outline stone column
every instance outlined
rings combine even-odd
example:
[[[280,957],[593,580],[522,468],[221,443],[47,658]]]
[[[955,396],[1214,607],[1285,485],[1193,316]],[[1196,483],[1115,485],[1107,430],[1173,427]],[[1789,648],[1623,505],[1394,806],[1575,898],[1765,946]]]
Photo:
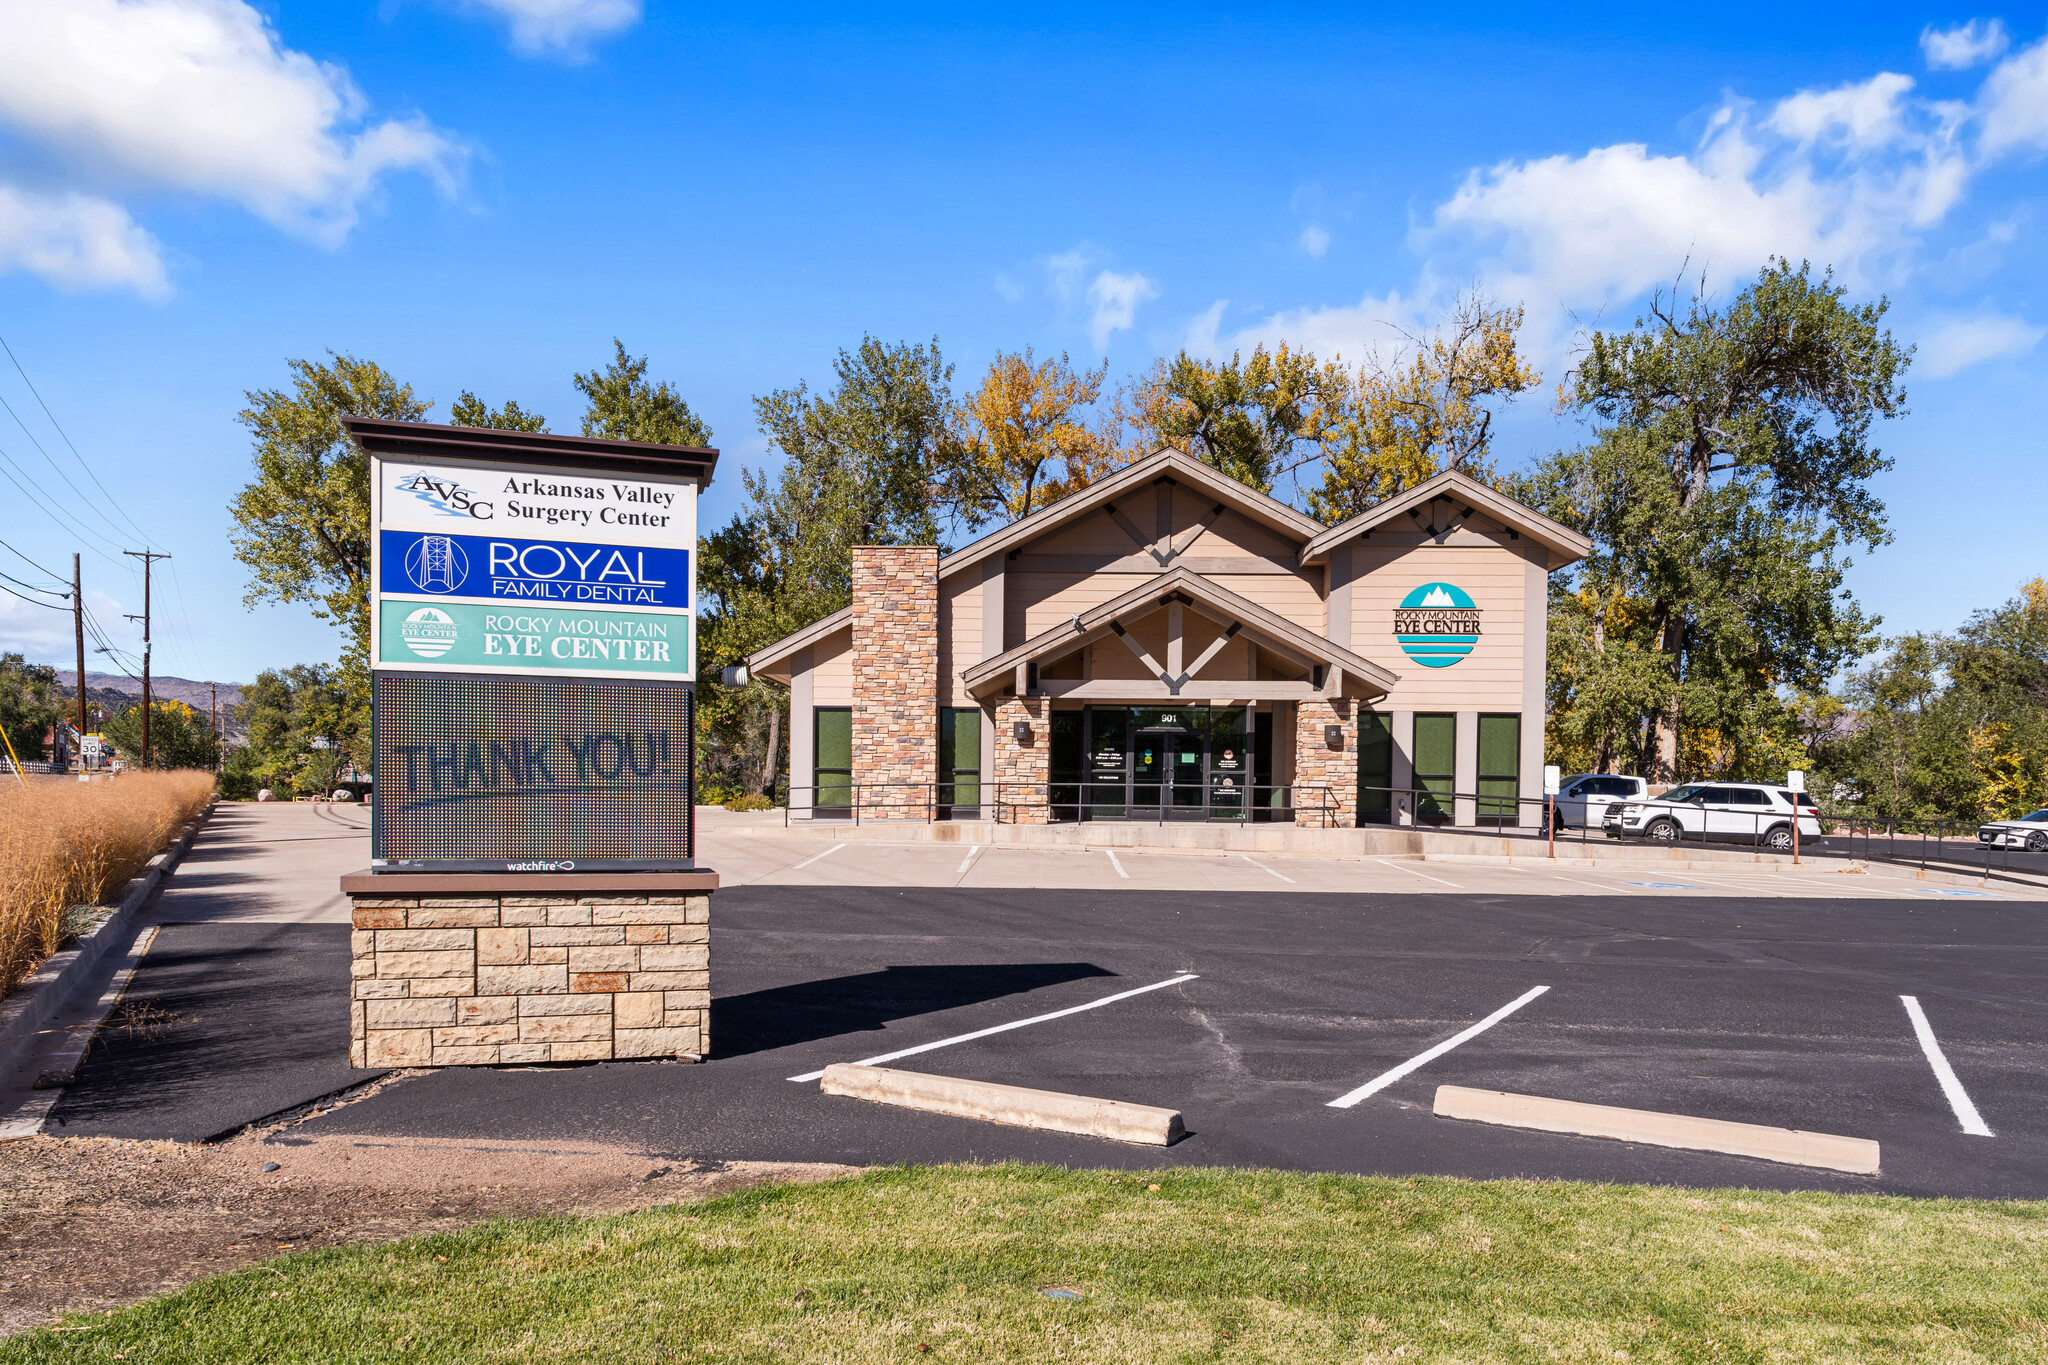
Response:
[[[1013,806],[1000,816],[1008,823],[1035,824],[1048,823],[1046,784],[1049,778],[1050,698],[1007,696],[994,708],[994,726],[996,739],[995,780],[1006,787],[1000,798]],[[1015,735],[1018,721],[1028,724],[1031,738],[1020,743]]]
[[[1327,787],[1330,801],[1337,807],[1334,824],[1347,827],[1357,823],[1358,703],[1353,699],[1314,697],[1296,703],[1294,778],[1298,826],[1319,826],[1323,816],[1305,807],[1311,801],[1320,801],[1316,794],[1299,795],[1301,788]],[[1333,747],[1328,740],[1328,728],[1338,727],[1338,743]]]
[[[872,786],[891,783],[931,784],[937,781],[938,617],[938,547],[929,545],[857,546],[852,551],[852,628],[853,666],[852,749],[853,780],[860,785],[863,818],[927,818],[929,788]]]

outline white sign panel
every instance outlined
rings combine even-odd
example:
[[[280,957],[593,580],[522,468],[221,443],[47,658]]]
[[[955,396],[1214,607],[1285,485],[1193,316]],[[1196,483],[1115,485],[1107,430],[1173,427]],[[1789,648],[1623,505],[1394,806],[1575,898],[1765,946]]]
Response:
[[[373,458],[372,664],[379,670],[695,681],[696,484],[693,480],[598,476],[578,470],[414,462]]]

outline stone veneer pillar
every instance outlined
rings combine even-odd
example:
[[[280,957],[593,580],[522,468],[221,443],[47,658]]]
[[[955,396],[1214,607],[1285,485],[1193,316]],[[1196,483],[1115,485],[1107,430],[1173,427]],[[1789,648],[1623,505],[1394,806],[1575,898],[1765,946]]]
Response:
[[[994,709],[995,753],[995,782],[1004,789],[994,797],[1009,806],[1000,816],[1004,823],[1035,824],[1048,823],[1049,746],[1050,701],[1045,697],[1017,697],[1013,695],[1003,698]],[[1019,721],[1029,724],[1031,740],[1019,744],[1014,731]]]
[[[625,874],[603,877],[600,886],[550,885],[548,876],[359,873],[342,879],[353,906],[350,1065],[360,1068],[472,1065],[651,1058],[700,1059],[709,1052],[709,905],[716,874],[657,874],[662,884],[636,896]]]
[[[939,660],[938,637],[938,547],[930,545],[854,546],[851,559],[853,704],[851,718],[853,780],[864,788],[860,796],[863,818],[926,818],[930,788],[873,784],[929,784],[937,781]]]
[[[1335,824],[1347,827],[1356,823],[1358,772],[1358,703],[1353,699],[1313,697],[1296,703],[1294,786],[1328,788],[1329,799],[1336,807]],[[1320,826],[1322,815],[1305,807],[1311,802],[1321,804],[1319,795],[1296,796],[1296,825]],[[1327,726],[1340,726],[1341,744],[1334,748],[1328,743]]]

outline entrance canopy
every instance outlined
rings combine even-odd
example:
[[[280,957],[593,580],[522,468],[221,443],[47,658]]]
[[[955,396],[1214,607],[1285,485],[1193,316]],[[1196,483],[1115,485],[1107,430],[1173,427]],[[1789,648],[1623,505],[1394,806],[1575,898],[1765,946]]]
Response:
[[[1385,695],[1398,680],[1398,675],[1183,567],[1176,567],[1003,653],[961,671],[961,681],[976,699],[985,699],[1010,686],[1020,695],[1033,691],[1055,697],[1112,700],[1250,701],[1348,697],[1369,700]],[[1115,640],[1137,660],[1139,677],[1091,678],[1081,669],[1075,678],[1048,678],[1047,671],[1095,645]],[[1263,676],[1224,678],[1203,673],[1236,640],[1255,647]],[[1141,639],[1163,645],[1163,656]]]

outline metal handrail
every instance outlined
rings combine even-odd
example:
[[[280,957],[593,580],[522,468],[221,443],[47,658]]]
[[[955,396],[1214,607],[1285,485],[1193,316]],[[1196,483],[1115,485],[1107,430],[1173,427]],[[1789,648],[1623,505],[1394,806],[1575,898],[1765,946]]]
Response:
[[[918,818],[935,822],[939,808],[992,809],[996,823],[1018,823],[1017,812],[1074,808],[1077,819],[1081,806],[1116,806],[1150,812],[1151,805],[1136,806],[1121,799],[1124,784],[1114,784],[1120,799],[1097,801],[1078,795],[1074,801],[1053,802],[1051,789],[1113,785],[1078,782],[1004,782],[978,781],[853,782],[789,786],[783,809],[785,828],[790,824],[794,812],[807,812],[810,819],[850,820],[857,825],[865,819],[882,818],[877,812],[920,812],[914,817],[899,814],[892,818]],[[1270,811],[1291,821],[1304,811],[1316,815],[1322,827],[1332,827],[1342,812],[1328,786],[1295,784],[1280,786],[1253,785],[1231,789],[1251,799],[1240,808],[1247,817],[1254,811]],[[1201,806],[1172,804],[1170,798],[1176,784],[1161,783],[1160,824],[1171,811],[1212,811],[1220,808],[1206,799]],[[942,800],[940,792],[972,789],[978,798],[971,802]],[[1298,793],[1279,803],[1260,804],[1257,797],[1259,793]],[[821,804],[816,797],[822,793],[846,797],[844,804]],[[916,794],[907,799],[890,801],[887,794],[898,791]],[[809,804],[799,804],[798,793],[811,793]],[[1312,794],[1316,799],[1312,805],[1302,799]]]
[[[1174,812],[1181,812],[1190,820],[1242,819],[1251,823],[1255,812],[1266,812],[1277,821],[1296,822],[1304,812],[1316,815],[1320,828],[1334,827],[1342,812],[1329,786],[1316,784],[1253,784],[1223,789],[1250,798],[1242,803],[1218,804],[1209,798],[1219,789],[1211,785],[1198,788],[1206,795],[1201,804],[1175,804],[1170,798],[1175,790],[1198,790],[1197,783],[1144,785],[1138,789],[1158,793],[1159,801],[1139,803],[1124,799],[1129,788],[1122,782],[1093,783],[1077,779],[1023,783],[997,783],[996,823],[1005,823],[1005,811],[1012,815],[1007,823],[1019,823],[1014,813],[1027,810],[1072,811],[1076,821],[1084,808],[1115,808],[1127,813],[1118,819],[1124,823],[1142,823],[1156,814],[1153,824],[1168,824]],[[1086,795],[1088,788],[1100,788],[1115,792],[1115,799],[1096,799]],[[1073,800],[1054,800],[1054,788],[1073,791]],[[1268,793],[1286,799],[1261,803],[1258,793]],[[1236,810],[1237,815],[1216,816],[1217,810]],[[1316,798],[1312,805],[1303,799],[1311,795]]]

